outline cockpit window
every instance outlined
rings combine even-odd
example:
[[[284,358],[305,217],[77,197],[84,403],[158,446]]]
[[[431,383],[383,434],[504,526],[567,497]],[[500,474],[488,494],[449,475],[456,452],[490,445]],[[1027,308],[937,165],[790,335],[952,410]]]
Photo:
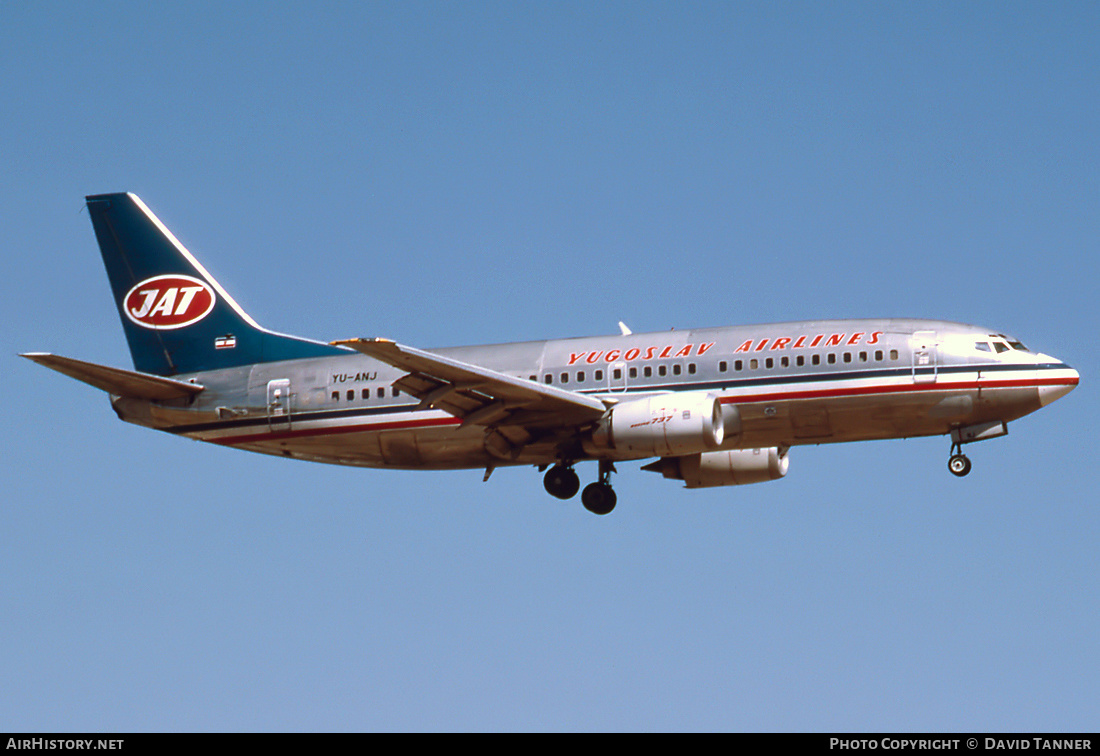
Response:
[[[986,352],[992,352],[989,342],[980,341],[975,343],[975,349],[979,351]]]
[[[998,353],[1009,351],[1008,349],[1026,352],[1031,351],[1021,342],[1011,338],[1003,334],[992,334],[990,337]]]

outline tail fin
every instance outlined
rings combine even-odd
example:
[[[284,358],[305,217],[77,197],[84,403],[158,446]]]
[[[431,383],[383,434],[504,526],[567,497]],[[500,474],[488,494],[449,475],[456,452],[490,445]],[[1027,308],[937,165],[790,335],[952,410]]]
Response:
[[[136,195],[125,193],[86,196],[86,200],[136,370],[162,376],[232,367],[255,363],[343,354],[343,350],[318,342],[274,333],[262,328],[244,311]]]

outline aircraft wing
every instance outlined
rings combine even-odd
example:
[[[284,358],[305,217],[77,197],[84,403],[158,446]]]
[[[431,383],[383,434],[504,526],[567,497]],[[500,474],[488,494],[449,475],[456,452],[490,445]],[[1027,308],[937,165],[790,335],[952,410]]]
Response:
[[[575,427],[599,420],[608,407],[596,398],[523,379],[400,344],[388,339],[378,338],[366,339],[360,338],[330,342],[334,345],[348,347],[409,373],[392,385],[421,400],[420,408],[437,408],[462,419],[464,425],[480,425],[488,427],[519,427],[533,432]]]
[[[203,391],[204,387],[198,384],[137,372],[114,368],[47,353],[25,353],[20,356],[114,395],[156,401],[160,401],[191,396]]]

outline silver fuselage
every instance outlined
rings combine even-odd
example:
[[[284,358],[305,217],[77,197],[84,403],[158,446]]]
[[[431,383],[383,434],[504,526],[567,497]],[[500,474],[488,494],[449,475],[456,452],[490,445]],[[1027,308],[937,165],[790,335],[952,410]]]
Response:
[[[437,349],[434,353],[510,375],[617,403],[660,393],[705,390],[739,411],[739,433],[728,436],[723,448],[778,447],[946,434],[963,427],[1014,421],[1070,391],[1079,382],[1077,372],[1052,357],[1025,350],[1017,342],[981,327],[929,320],[881,319],[795,322]],[[506,457],[494,451],[484,426],[468,425],[393,388],[404,372],[351,350],[347,355],[266,363],[180,376],[201,383],[206,389],[191,400],[159,402],[113,397],[113,405],[124,420],[209,442],[247,450],[333,464],[414,469],[484,468],[508,464],[548,465],[562,460],[568,439],[557,433],[533,439]],[[629,459],[640,455],[604,449],[577,454],[581,438],[568,443],[570,462],[586,458]],[[580,437],[591,429],[571,430]]]

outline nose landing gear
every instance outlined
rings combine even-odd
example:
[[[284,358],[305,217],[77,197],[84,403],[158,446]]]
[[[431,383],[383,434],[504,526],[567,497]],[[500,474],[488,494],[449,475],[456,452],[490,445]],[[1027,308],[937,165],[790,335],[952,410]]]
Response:
[[[1007,424],[1003,421],[990,421],[956,428],[951,431],[952,448],[948,466],[950,472],[959,477],[966,476],[971,470],[971,462],[962,452],[962,444],[980,441],[1000,437],[1008,434]]]
[[[962,446],[960,442],[956,441],[952,444],[951,451],[951,455],[949,459],[948,466],[949,471],[954,475],[958,477],[963,477],[969,474],[972,468],[972,464],[968,457],[962,453]]]
[[[951,456],[948,463],[948,467],[951,473],[959,477],[964,477],[972,470],[972,464],[968,457],[963,454],[959,453]]]

